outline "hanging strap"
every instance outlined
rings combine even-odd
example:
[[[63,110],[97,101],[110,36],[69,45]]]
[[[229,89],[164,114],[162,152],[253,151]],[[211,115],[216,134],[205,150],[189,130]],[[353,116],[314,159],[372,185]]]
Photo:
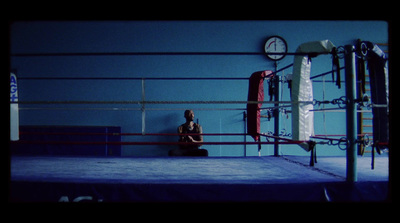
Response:
[[[270,97],[270,101],[272,101],[274,94],[275,90],[273,82],[274,79],[272,77],[268,82],[268,94]]]
[[[336,70],[336,87],[337,85],[340,90],[341,86],[340,70],[340,66],[339,57],[337,53],[337,48],[335,47],[333,47],[332,52],[332,82],[334,82],[335,81],[334,74]]]
[[[362,39],[358,39],[357,42],[357,51],[358,55],[356,63],[357,63],[357,77],[360,84],[361,94],[361,95],[365,94],[366,75],[365,68],[365,57],[367,53],[367,45],[360,40]]]
[[[362,58],[357,58],[358,75],[358,81],[360,82],[361,86],[362,95],[363,94],[365,94],[365,86],[366,82],[365,73],[365,60]]]

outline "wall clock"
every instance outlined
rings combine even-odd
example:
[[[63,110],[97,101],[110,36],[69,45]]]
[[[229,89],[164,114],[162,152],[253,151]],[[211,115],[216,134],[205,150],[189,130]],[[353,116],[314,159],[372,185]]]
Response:
[[[276,61],[283,59],[285,57],[288,50],[287,44],[285,40],[282,37],[278,36],[270,36],[266,41],[264,47],[264,51],[269,59]],[[278,54],[272,54],[274,53],[280,53]]]

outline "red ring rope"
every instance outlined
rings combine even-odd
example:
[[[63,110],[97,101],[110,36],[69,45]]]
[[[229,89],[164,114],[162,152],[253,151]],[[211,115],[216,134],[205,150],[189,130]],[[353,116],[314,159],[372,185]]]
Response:
[[[21,140],[15,143],[20,144],[52,144],[75,145],[244,145],[244,144],[248,145],[271,144],[296,144],[305,143],[308,141],[301,141],[279,142],[203,142],[199,143],[187,142],[142,142],[144,141],[138,142],[115,142],[83,141],[51,141]]]
[[[82,141],[48,141],[26,140],[21,140],[15,143],[28,144],[53,144],[76,145],[255,145],[278,144],[295,144],[306,143],[309,141],[295,141],[291,139],[268,135],[261,133],[259,135],[286,141],[274,142],[208,142],[197,143],[187,142],[146,142],[142,141],[132,142],[116,142]],[[124,136],[181,136],[192,135],[215,136],[243,136],[249,134],[241,133],[175,133],[148,133],[144,134],[140,133],[104,133],[82,132],[20,132],[20,135],[101,135]],[[316,135],[312,138],[331,140],[336,140],[341,141],[341,139],[330,138],[327,136],[346,136],[344,135],[337,134],[335,135]],[[386,143],[378,143],[380,146],[388,144]],[[359,136],[363,136],[363,134],[359,134]]]
[[[241,133],[181,133],[144,133],[146,134],[139,133],[106,133],[76,132],[20,132],[20,135],[102,135],[123,136],[178,136],[195,135],[216,136],[240,136],[247,135],[249,134]]]

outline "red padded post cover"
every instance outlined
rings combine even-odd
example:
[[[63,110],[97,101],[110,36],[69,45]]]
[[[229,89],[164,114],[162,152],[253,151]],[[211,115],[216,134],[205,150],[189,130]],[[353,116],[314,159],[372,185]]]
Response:
[[[272,71],[267,70],[265,71],[260,71],[253,73],[249,79],[248,101],[264,101],[264,78],[270,78],[274,75],[271,75]],[[259,104],[247,104],[247,132],[253,137],[255,141],[259,141],[260,125],[260,111],[262,104],[258,103]]]

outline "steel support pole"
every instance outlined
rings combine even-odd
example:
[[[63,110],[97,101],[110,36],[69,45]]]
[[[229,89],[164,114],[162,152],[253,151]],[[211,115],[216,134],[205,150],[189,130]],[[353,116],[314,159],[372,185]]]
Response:
[[[246,129],[247,125],[247,121],[246,123],[247,116],[246,111],[243,111],[243,115],[244,127],[244,141],[246,144],[247,140],[247,127]],[[248,156],[247,155],[247,147],[245,143],[244,145],[244,157]]]
[[[142,135],[145,135],[146,133],[146,128],[145,123],[146,125],[145,119],[146,121],[145,115],[146,117],[145,110],[145,102],[144,104],[145,100],[145,80],[146,79],[142,78],[142,97],[141,95],[142,102],[141,106],[142,118]]]
[[[346,108],[346,134],[348,142],[346,153],[346,182],[357,182],[357,149],[356,145],[357,133],[357,113],[355,104],[356,94],[356,79],[355,62],[355,58],[354,47],[351,45],[345,45],[345,75],[346,97],[347,101]]]
[[[273,113],[274,117],[274,135],[278,137],[279,135],[279,128],[280,130],[279,122],[279,118],[280,110],[278,109],[274,109]],[[274,99],[275,101],[279,101],[280,83],[279,78],[280,77],[275,74],[274,77]],[[275,138],[274,140],[275,144],[274,145],[274,156],[279,156],[279,143],[278,145],[279,139]],[[277,63],[275,60],[275,73],[277,70]],[[276,103],[274,104],[275,108],[279,107],[279,103]]]

